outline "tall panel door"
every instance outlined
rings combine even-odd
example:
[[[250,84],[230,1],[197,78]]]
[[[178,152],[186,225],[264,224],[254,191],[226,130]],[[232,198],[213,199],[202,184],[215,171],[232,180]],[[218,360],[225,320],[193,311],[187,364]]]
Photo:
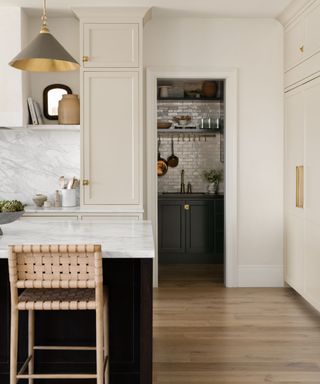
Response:
[[[305,212],[306,234],[305,274],[305,293],[307,298],[320,310],[320,280],[319,276],[320,266],[320,177],[320,85],[320,79],[316,79],[305,86],[305,161],[306,201]]]
[[[137,68],[139,65],[139,24],[131,23],[92,23],[88,24],[84,24],[83,50],[84,58],[83,66],[86,68],[98,67],[102,68],[106,67],[119,68]]]
[[[304,209],[298,204],[297,195],[301,189],[297,176],[298,167],[304,165],[304,95],[303,90],[289,92],[286,97],[286,151],[285,184],[286,224],[286,281],[299,292],[303,292],[304,287],[303,283],[304,267]],[[299,181],[303,184],[303,179]]]
[[[158,212],[159,216],[159,226],[158,230],[159,238],[159,251],[165,253],[178,253],[185,254],[185,207],[184,200],[174,199],[176,200],[160,200]]]
[[[83,112],[82,137],[83,155],[82,159],[84,184],[82,196],[83,204],[88,206],[99,205],[135,205],[141,203],[140,190],[139,186],[141,175],[139,167],[139,158],[142,148],[140,148],[140,136],[141,138],[139,115],[139,72],[101,72],[97,71],[93,72],[84,72],[83,91]]]
[[[190,200],[186,202],[186,253],[209,253],[213,251],[213,228],[212,213],[213,205],[212,201],[204,200]]]

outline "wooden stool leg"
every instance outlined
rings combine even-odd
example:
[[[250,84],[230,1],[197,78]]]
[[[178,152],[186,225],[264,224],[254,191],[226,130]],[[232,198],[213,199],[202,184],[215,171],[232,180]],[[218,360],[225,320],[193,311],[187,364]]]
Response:
[[[33,351],[34,343],[34,311],[29,309],[28,314],[28,356],[32,355],[32,359],[30,361],[28,365],[28,373],[33,375],[34,371],[34,349]],[[33,379],[29,378],[28,382],[29,384],[33,384]]]
[[[105,296],[104,305],[104,317],[103,321],[104,327],[104,358],[106,358],[109,354],[109,333],[108,314],[108,302]],[[104,379],[104,383],[107,384],[109,383],[109,359],[108,357],[107,364],[107,365],[105,369]]]
[[[104,342],[103,335],[103,304],[104,303],[100,302],[97,307],[96,312],[96,354],[97,384],[103,384],[104,372],[104,366],[103,368],[104,363],[103,354],[104,356],[103,349],[103,340]]]
[[[17,369],[18,347],[18,327],[19,313],[17,309],[12,307],[11,312],[11,320],[10,341],[10,384],[16,384],[17,382],[16,375],[17,377]]]

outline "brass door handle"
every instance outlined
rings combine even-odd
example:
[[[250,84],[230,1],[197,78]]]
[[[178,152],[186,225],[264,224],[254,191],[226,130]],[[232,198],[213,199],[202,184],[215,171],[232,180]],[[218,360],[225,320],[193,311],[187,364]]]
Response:
[[[88,186],[89,184],[89,180],[85,179],[82,181],[82,185],[84,186]]]
[[[185,210],[189,210],[190,209],[190,205],[189,204],[185,204],[184,207]]]
[[[304,45],[301,45],[299,48],[300,52],[303,53],[304,51]]]
[[[299,208],[304,208],[304,166],[296,166],[296,207]]]
[[[88,62],[89,61],[89,57],[87,56],[83,56],[82,61],[84,62]]]

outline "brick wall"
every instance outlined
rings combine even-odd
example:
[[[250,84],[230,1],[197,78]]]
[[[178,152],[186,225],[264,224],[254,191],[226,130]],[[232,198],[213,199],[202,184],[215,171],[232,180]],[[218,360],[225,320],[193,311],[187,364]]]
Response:
[[[167,174],[158,178],[158,192],[176,192],[180,190],[180,173],[183,168],[185,171],[185,183],[191,182],[193,188],[193,192],[207,192],[207,182],[203,176],[203,171],[214,168],[219,169],[223,168],[224,164],[220,162],[220,134],[218,134],[214,137],[210,136],[205,139],[204,137],[194,139],[190,136],[190,142],[188,136],[184,137],[184,139],[175,137],[174,140],[174,145],[175,155],[179,157],[179,165],[175,168],[169,168]],[[168,136],[161,139],[160,149],[161,157],[166,159],[171,153],[171,140]],[[223,181],[220,185],[219,192],[223,192],[224,188]]]
[[[176,192],[180,190],[180,173],[183,168],[185,171],[185,183],[191,182],[193,190],[193,192],[206,192],[208,183],[203,176],[203,171],[211,169],[221,169],[225,165],[220,161],[224,156],[224,144],[223,135],[217,133],[215,137],[211,136],[206,137],[196,137],[193,139],[192,135],[186,135],[183,140],[182,135],[178,138],[174,138],[175,153],[179,158],[179,165],[175,168],[170,168],[165,176],[158,177],[158,192]],[[193,118],[189,125],[194,125],[198,127],[202,118],[206,119],[211,117],[213,121],[219,117],[224,117],[224,105],[216,102],[196,101],[163,101],[158,101],[158,110],[157,108],[158,119],[169,120],[178,115],[189,115]],[[167,158],[171,153],[171,140],[169,136],[161,138],[161,145],[160,150],[162,158]],[[224,183],[222,182],[219,188],[219,192],[224,192]]]

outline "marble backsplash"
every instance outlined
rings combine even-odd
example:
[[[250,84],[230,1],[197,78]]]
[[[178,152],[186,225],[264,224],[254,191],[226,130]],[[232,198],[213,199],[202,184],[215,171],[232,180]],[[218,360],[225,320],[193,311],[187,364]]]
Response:
[[[33,204],[32,197],[37,193],[42,193],[52,200],[55,192],[59,187],[58,178],[63,175],[67,178],[74,176],[79,178],[80,172],[80,137],[79,132],[51,131],[28,131],[27,129],[15,130],[0,129],[0,199],[16,199],[20,200],[24,203]]]

